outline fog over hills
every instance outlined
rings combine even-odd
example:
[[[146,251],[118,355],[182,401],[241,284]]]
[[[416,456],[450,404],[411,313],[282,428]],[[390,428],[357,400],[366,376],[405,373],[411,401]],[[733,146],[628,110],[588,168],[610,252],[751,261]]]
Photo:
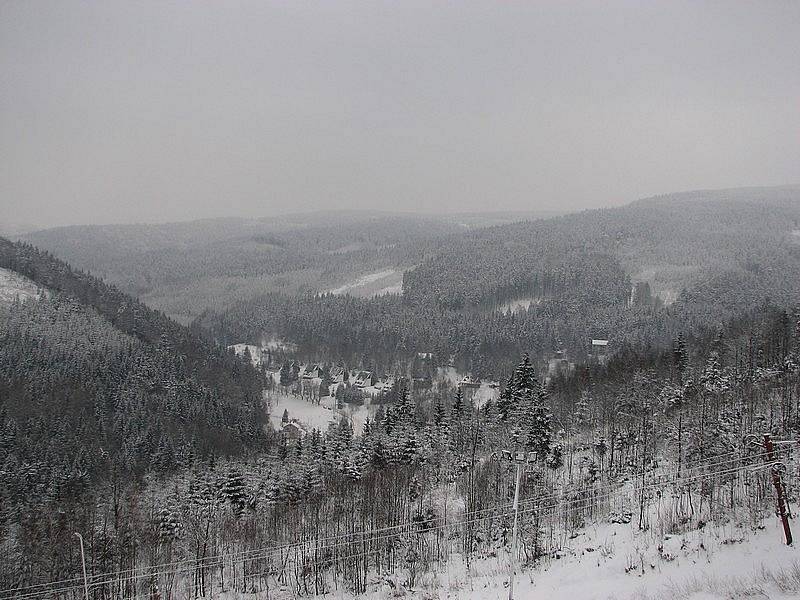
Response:
[[[729,600],[735,598],[800,598],[800,545],[796,543],[800,468],[800,1],[540,0],[533,2],[312,1],[166,2],[60,0],[0,4],[0,600],[498,600]]]

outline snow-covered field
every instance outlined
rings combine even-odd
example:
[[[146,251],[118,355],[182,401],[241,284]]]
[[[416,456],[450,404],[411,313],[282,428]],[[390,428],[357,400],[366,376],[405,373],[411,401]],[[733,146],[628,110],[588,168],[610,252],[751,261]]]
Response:
[[[8,304],[12,302],[17,298],[22,301],[33,298],[37,299],[41,297],[42,291],[34,282],[23,276],[13,271],[4,268],[0,268],[0,303]]]
[[[247,348],[250,351],[252,362],[254,366],[259,366],[261,359],[261,347],[255,345],[249,344],[243,344],[235,344],[228,347],[233,349],[238,356],[242,355]]]
[[[370,405],[368,400],[361,407],[351,407],[345,404],[342,409],[337,410],[335,398],[328,396],[321,399],[319,404],[300,398],[274,391],[265,394],[265,399],[268,403],[271,423],[275,429],[280,430],[283,411],[287,409],[289,418],[299,421],[305,425],[309,430],[315,428],[325,432],[331,422],[337,422],[343,417],[349,419],[356,433],[361,433],[367,417],[374,417],[376,407]]]
[[[241,343],[228,346],[229,349],[233,349],[237,355],[242,355],[247,348],[249,350],[254,366],[258,366],[261,361],[262,352],[269,350],[273,352],[278,351],[294,352],[297,348],[294,343],[272,339],[262,341],[261,346]]]
[[[728,600],[736,599],[785,600],[800,598],[800,549],[783,544],[781,524],[776,518],[766,518],[755,528],[731,523],[721,526],[708,525],[702,529],[661,538],[648,531],[639,531],[635,522],[628,524],[604,523],[587,528],[571,541],[570,546],[543,566],[518,568],[515,577],[514,599],[521,600]],[[418,573],[415,585],[409,588],[405,581],[408,574],[402,568],[390,575],[369,575],[366,594],[354,595],[340,588],[323,597],[350,600],[496,600],[508,598],[509,561],[507,552],[501,551],[494,557],[474,559],[468,567],[459,554],[451,554],[447,562],[435,571]],[[280,586],[268,595],[273,600],[297,599],[290,587]],[[218,596],[227,600],[257,599],[264,596],[228,593]]]
[[[733,524],[716,527],[709,525],[702,529],[661,538],[648,531],[639,531],[635,522],[628,524],[604,523],[587,528],[571,541],[570,546],[542,567],[518,569],[515,579],[515,600],[664,600],[676,598],[687,600],[720,600],[738,598],[786,600],[800,597],[800,549],[784,545],[781,526],[778,518],[767,518],[756,528]],[[449,561],[436,572],[422,575],[414,589],[402,590],[401,573],[395,581],[376,582],[374,590],[355,598],[366,600],[387,600],[400,596],[413,600],[494,600],[508,597],[509,554],[501,552],[495,557],[476,560],[467,568],[460,555],[451,555]]]
[[[500,313],[511,314],[519,312],[523,312],[529,309],[531,305],[537,305],[541,303],[541,299],[533,298],[526,298],[510,301],[502,304],[497,308]]]
[[[474,404],[479,407],[483,406],[488,401],[497,399],[500,391],[499,388],[492,388],[489,381],[485,380],[481,382],[479,388],[471,390],[471,396],[469,396]],[[459,372],[454,367],[437,368],[437,376],[445,379],[455,386],[464,378],[464,374]]]
[[[389,269],[363,275],[336,288],[328,290],[327,292],[336,295],[348,294],[359,297],[368,297],[386,294],[398,294],[402,293],[402,284],[403,272],[395,269]]]
[[[786,599],[800,597],[800,578],[796,582],[799,587],[786,595],[769,581],[759,581],[764,568],[776,571],[800,568],[800,551],[782,543],[782,530],[778,519],[764,520],[761,531],[730,524],[719,528],[708,527],[685,534],[655,539],[651,532],[640,532],[634,524],[604,524],[590,528],[573,540],[571,547],[547,567],[525,571],[517,576],[516,598],[538,598],[574,600],[689,598],[693,600],[705,600],[744,597]],[[457,595],[439,594],[439,598],[457,597],[467,600],[486,600],[507,595],[505,565],[498,560],[475,568],[475,578],[470,581],[464,580]],[[766,593],[754,593],[757,587]]]
[[[289,418],[298,420],[310,429],[318,429],[325,432],[330,422],[337,420],[337,413],[335,409],[335,399],[328,397],[322,398],[319,405],[301,398],[283,394],[276,391],[266,395],[270,412],[270,419],[274,429],[281,430],[281,420],[284,410],[288,411]]]

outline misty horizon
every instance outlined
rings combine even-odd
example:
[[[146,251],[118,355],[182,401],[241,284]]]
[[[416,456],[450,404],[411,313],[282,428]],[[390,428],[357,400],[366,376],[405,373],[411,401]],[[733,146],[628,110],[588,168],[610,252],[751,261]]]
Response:
[[[800,480],[800,158],[800,2],[579,0],[526,2],[258,1],[0,1],[0,491],[0,600],[285,600],[301,598],[447,600],[800,598],[800,549],[795,539]]]
[[[48,225],[31,222],[12,221],[0,222],[0,235],[9,235],[14,236],[52,229],[87,226],[110,227],[176,225],[203,222],[226,221],[241,221],[268,222],[272,220],[299,218],[315,215],[345,215],[350,214],[363,216],[408,218],[417,217],[421,219],[442,219],[462,217],[482,218],[489,219],[493,217],[506,222],[553,218],[581,212],[612,208],[622,208],[640,201],[656,200],[665,197],[687,197],[696,200],[713,197],[729,192],[740,194],[744,191],[785,190],[792,190],[800,188],[800,184],[789,183],[781,185],[687,190],[664,193],[601,206],[566,208],[560,210],[556,208],[495,210],[490,208],[472,211],[398,210],[363,208],[314,208],[291,210],[260,215],[256,214],[248,215],[226,214],[202,217],[195,217],[186,214],[186,218],[172,219],[161,219],[157,217],[148,220],[94,222],[68,222]]]
[[[446,213],[571,211],[624,204],[642,198],[685,190],[781,185],[796,183],[800,152],[797,100],[800,96],[798,4],[576,4],[427,6],[423,4],[246,4],[238,6],[104,3],[52,5],[6,3],[0,10],[0,66],[5,94],[0,99],[0,149],[5,159],[0,175],[0,222],[45,227],[70,224],[151,223],[234,216],[250,218],[327,209]]]

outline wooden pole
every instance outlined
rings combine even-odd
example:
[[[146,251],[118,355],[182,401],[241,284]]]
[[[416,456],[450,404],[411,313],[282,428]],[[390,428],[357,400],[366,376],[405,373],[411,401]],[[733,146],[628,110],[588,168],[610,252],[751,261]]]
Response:
[[[513,600],[515,574],[517,559],[518,516],[519,496],[521,475],[523,466],[522,462],[517,462],[516,467],[516,477],[514,501],[513,505],[514,513],[514,517],[512,537],[512,543],[510,567],[509,592],[508,600]]]
[[[83,576],[84,582],[85,600],[89,600],[89,588],[86,568],[84,546],[84,541],[82,535],[76,532],[73,534],[79,539],[81,555],[82,569]]]
[[[764,434],[764,444],[767,454],[768,461],[772,464],[771,471],[772,480],[776,491],[777,505],[778,513],[782,522],[786,544],[791,545],[793,540],[788,518],[787,506],[784,492],[784,488],[779,469],[775,463],[775,454],[774,445],[769,434]]]

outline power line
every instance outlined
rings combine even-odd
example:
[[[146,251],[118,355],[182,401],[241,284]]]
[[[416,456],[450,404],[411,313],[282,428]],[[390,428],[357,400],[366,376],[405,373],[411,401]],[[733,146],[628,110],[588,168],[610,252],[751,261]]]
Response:
[[[388,527],[336,535],[309,541],[297,542],[275,547],[270,547],[161,564],[93,575],[89,586],[99,586],[120,581],[119,578],[96,581],[100,578],[132,574],[123,581],[133,581],[170,573],[184,573],[190,568],[210,568],[224,566],[225,560],[239,558],[239,563],[271,557],[280,552],[307,548],[316,551],[338,547],[346,544],[378,541],[398,536],[411,531],[379,536],[374,534],[402,528],[422,528],[420,533],[481,521],[487,519],[511,516],[511,512],[478,516],[474,515],[495,512],[512,506],[502,505],[468,513],[474,518],[442,524],[440,527],[426,524],[444,518],[436,517],[421,522],[409,521]],[[34,587],[56,586],[60,583],[68,583],[81,580],[78,577],[67,580],[40,584],[23,588],[15,588],[0,591],[3,594],[11,593],[0,600],[32,598],[47,593],[62,593],[79,589],[82,585],[58,587],[32,591]],[[634,485],[632,491],[641,491],[645,489],[661,489],[669,485],[683,485],[689,482],[714,476],[736,473],[753,464],[743,464],[732,468],[704,473],[690,477],[682,477],[641,486]],[[522,515],[532,511],[571,506],[577,503],[590,503],[625,493],[624,487],[608,493],[572,500],[562,500],[554,504],[520,511]],[[525,506],[559,498],[560,494],[552,494],[526,500],[519,505]],[[707,468],[736,463],[743,459],[739,458],[705,465],[701,468]],[[346,540],[338,543],[325,546],[316,546],[319,541]],[[153,570],[165,567],[182,567],[186,568],[154,572]],[[772,465],[763,463],[755,470],[764,470]],[[747,461],[753,461],[762,455],[746,456]],[[135,575],[136,571],[147,569],[152,572]],[[27,593],[14,595],[19,590]],[[362,539],[349,539],[359,535]]]

